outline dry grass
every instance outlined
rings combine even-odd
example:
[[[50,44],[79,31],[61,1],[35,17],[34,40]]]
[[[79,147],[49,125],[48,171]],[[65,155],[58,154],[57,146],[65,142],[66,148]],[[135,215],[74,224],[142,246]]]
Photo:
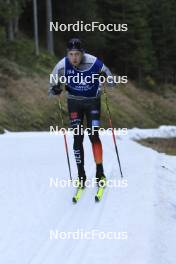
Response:
[[[42,77],[36,74],[30,75],[24,75],[20,78],[13,78],[10,76],[0,73],[0,129],[5,128],[12,131],[31,130],[49,130],[49,125],[60,125],[60,121],[58,113],[58,102],[57,98],[48,99],[48,75]],[[162,125],[176,124],[176,96],[174,97],[175,92],[173,90],[163,95],[142,89],[136,88],[133,83],[130,82],[126,85],[121,85],[113,89],[107,89],[109,103],[112,114],[113,123],[114,127],[125,127],[129,128],[136,127],[144,128],[155,127]],[[106,127],[108,126],[108,122],[104,97],[102,95],[102,126]],[[68,123],[65,95],[63,93],[62,97],[64,108],[64,119],[66,126]]]
[[[176,138],[171,138],[167,139],[161,138],[148,138],[148,139],[137,141],[141,144],[154,149],[161,153],[165,153],[169,155],[176,155]]]
[[[112,110],[115,122],[119,126],[131,128],[136,126],[141,128],[156,127],[163,124],[169,125],[170,124],[176,124],[176,91],[165,90],[167,91],[162,94],[152,92],[152,91],[137,88],[130,82],[126,85],[122,85],[118,88],[117,88],[112,91],[107,91],[110,99],[110,106]]]

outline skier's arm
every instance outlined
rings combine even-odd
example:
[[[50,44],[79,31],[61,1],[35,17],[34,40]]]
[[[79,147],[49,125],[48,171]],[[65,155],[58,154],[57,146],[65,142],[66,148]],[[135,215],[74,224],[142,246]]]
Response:
[[[50,76],[50,82],[49,86],[48,93],[49,96],[60,95],[63,90],[62,91],[61,83],[59,81],[59,76],[60,78],[63,74],[64,70],[64,59],[63,59],[57,63],[52,72]]]
[[[106,77],[107,78],[108,76],[108,80],[107,84],[108,86],[114,88],[112,87],[116,86],[116,82],[115,84],[113,76],[112,74],[108,67],[103,64],[103,66],[101,70],[100,74]]]

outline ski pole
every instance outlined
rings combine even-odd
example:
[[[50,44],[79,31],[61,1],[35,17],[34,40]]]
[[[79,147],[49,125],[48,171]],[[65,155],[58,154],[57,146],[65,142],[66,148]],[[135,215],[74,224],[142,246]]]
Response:
[[[70,179],[72,182],[72,177],[71,170],[70,161],[68,147],[66,134],[67,133],[63,132],[64,137],[64,141],[65,149],[67,157],[67,162],[69,171]],[[61,101],[59,96],[59,107],[60,117],[62,125],[62,127],[64,127],[63,112]]]
[[[123,178],[123,175],[121,165],[120,159],[119,155],[116,141],[115,136],[113,125],[112,126],[112,121],[111,112],[109,107],[107,94],[104,86],[104,90],[105,100],[106,106],[109,119],[109,124],[112,130],[112,135],[114,144],[117,157],[118,162],[121,175],[121,178]]]

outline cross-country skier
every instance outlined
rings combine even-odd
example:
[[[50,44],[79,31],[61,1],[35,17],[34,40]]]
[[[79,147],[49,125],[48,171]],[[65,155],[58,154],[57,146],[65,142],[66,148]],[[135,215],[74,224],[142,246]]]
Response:
[[[74,38],[69,41],[67,47],[67,56],[58,62],[54,69],[53,68],[52,76],[58,75],[58,77],[65,76],[67,79],[66,87],[67,95],[68,109],[71,127],[74,128],[79,127],[80,129],[83,124],[83,120],[85,115],[87,122],[87,127],[90,131],[89,136],[92,146],[93,153],[96,166],[96,177],[97,183],[101,180],[106,180],[103,167],[103,156],[102,145],[101,141],[99,137],[98,129],[97,129],[93,129],[97,131],[92,132],[93,127],[95,128],[99,128],[100,124],[101,102],[101,89],[100,84],[98,79],[92,81],[91,78],[94,74],[103,75],[107,77],[113,78],[111,73],[109,69],[104,65],[102,61],[97,58],[96,57],[86,53],[85,52],[80,39]],[[86,179],[86,175],[84,167],[84,154],[83,141],[84,135],[80,131],[79,135],[74,135],[74,141],[73,148],[77,166],[78,170],[78,176],[80,183],[84,186]],[[49,95],[60,95],[62,91],[62,87],[60,82],[56,83],[52,82],[49,88]],[[87,77],[87,83],[83,81],[77,83],[72,80],[68,81],[69,77],[73,77],[79,74],[79,75],[83,77]],[[110,86],[114,86],[113,82]]]

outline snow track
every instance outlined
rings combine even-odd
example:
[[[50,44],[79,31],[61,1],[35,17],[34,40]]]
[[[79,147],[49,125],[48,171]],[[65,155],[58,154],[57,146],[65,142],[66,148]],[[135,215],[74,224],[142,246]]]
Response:
[[[0,136],[0,144],[1,148],[0,157],[0,206],[1,210],[0,227],[0,263],[7,264],[54,264],[58,263],[69,264],[98,264],[109,263],[114,264],[118,263],[129,264],[174,264],[176,255],[174,248],[176,229],[176,157],[171,157],[164,154],[160,154],[155,151],[140,145],[125,137],[117,141],[124,175],[128,183],[127,187],[106,188],[102,201],[96,204],[94,198],[96,191],[96,187],[86,189],[80,201],[76,204],[72,204],[72,197],[75,192],[74,187],[58,188],[50,185],[51,178],[65,179],[69,177],[62,136],[50,135],[46,132],[30,133],[6,133]],[[105,232],[127,232],[127,239],[58,239],[50,239],[50,230],[61,232],[89,231],[96,230]],[[111,136],[101,136],[103,145],[105,173],[108,179],[120,180],[120,175]],[[86,136],[84,140],[86,170],[88,179],[95,177],[95,169],[90,142]],[[69,135],[68,139],[73,175],[76,179],[76,167],[72,151],[72,137]]]

